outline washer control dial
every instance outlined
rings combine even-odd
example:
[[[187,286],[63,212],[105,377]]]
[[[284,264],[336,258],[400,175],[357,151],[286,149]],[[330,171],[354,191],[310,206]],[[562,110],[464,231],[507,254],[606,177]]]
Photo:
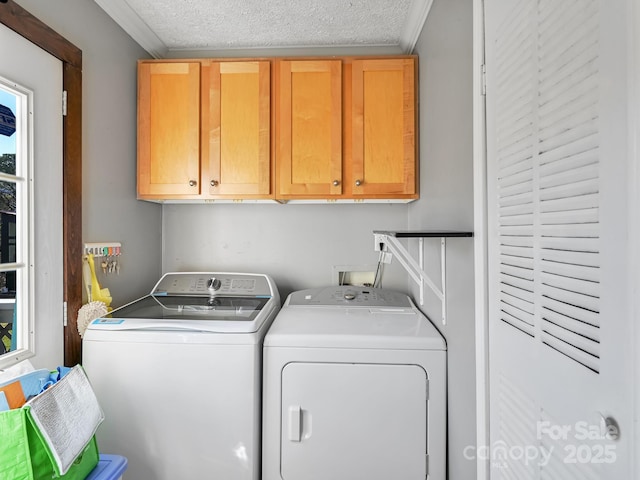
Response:
[[[221,282],[218,278],[214,277],[212,277],[207,280],[207,289],[211,292],[213,292],[219,290],[221,286]]]

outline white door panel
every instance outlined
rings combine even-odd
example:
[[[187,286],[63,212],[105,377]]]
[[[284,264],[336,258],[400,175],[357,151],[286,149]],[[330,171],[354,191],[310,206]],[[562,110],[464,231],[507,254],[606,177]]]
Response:
[[[317,363],[289,363],[282,371],[281,475],[284,480],[335,480],[376,479],[421,480],[426,477],[427,427],[427,379],[425,370],[415,365],[392,365]]]
[[[34,176],[35,217],[34,224],[35,254],[34,264],[35,284],[35,357],[30,360],[39,368],[53,368],[63,363],[63,295],[62,174],[62,63],[57,59],[0,23],[0,75],[34,92],[33,122]]]
[[[627,43],[626,0],[485,0],[487,95],[487,168],[489,255],[489,325],[491,478],[631,479],[630,439],[633,428],[631,342],[632,322],[626,280],[629,274],[625,253],[630,247],[626,235],[627,203]],[[616,440],[603,436],[605,418],[613,418],[620,432]]]

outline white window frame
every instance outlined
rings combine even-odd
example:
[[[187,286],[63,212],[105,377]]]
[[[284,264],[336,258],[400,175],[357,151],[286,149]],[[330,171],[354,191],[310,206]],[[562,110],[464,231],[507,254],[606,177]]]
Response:
[[[35,355],[35,328],[34,313],[35,309],[34,292],[35,279],[34,270],[34,196],[33,173],[34,167],[33,128],[33,91],[0,76],[0,88],[16,97],[16,163],[16,175],[0,173],[0,181],[16,182],[16,263],[0,263],[0,271],[16,271],[16,289],[15,310],[17,329],[13,331],[17,336],[16,349],[0,356],[0,369],[8,367]]]

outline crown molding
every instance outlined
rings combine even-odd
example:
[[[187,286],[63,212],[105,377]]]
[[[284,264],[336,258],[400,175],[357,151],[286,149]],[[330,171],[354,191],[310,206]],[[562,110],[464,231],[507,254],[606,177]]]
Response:
[[[101,8],[143,48],[154,58],[164,58],[168,50],[166,46],[140,17],[136,13],[128,4],[125,0],[94,0]]]
[[[400,45],[404,53],[408,54],[412,54],[432,6],[434,0],[413,0],[413,1],[410,7],[400,40]]]

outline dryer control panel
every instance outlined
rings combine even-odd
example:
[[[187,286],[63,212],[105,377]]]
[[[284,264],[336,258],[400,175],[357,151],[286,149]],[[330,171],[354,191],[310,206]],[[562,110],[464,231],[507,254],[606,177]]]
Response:
[[[289,298],[288,305],[293,306],[342,306],[365,307],[390,307],[411,308],[412,304],[408,296],[404,294],[386,289],[348,286],[335,286],[323,288],[303,290],[292,293]]]

